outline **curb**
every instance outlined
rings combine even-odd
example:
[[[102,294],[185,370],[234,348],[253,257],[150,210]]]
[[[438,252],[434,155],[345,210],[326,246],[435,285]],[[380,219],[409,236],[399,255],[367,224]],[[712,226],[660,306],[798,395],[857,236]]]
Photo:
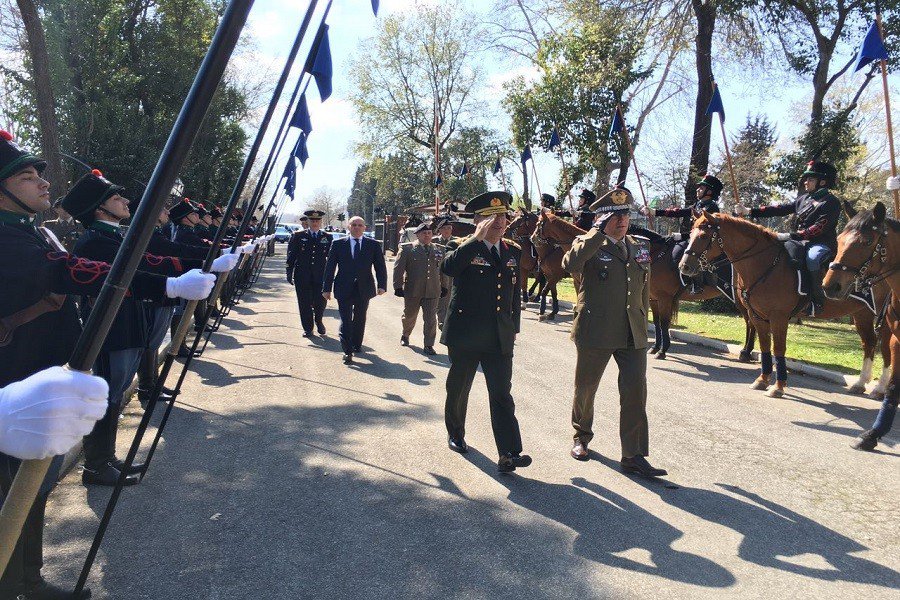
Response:
[[[798,373],[840,385],[850,387],[858,380],[858,376],[849,375],[815,366],[788,358],[786,362],[790,372]],[[739,344],[730,344],[722,341],[709,338],[696,334],[670,329],[670,338],[688,344],[700,346],[738,356],[743,347]],[[572,311],[574,306],[571,302],[560,300],[559,306]],[[648,334],[655,335],[655,326],[651,323],[648,328]],[[759,361],[759,351],[753,351],[752,356],[754,361]]]

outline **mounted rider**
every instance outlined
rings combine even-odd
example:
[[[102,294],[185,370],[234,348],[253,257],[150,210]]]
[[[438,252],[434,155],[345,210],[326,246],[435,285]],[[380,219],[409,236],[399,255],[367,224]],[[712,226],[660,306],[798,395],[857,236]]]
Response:
[[[783,216],[796,213],[795,229],[790,233],[777,233],[779,241],[793,240],[802,244],[805,258],[805,267],[810,274],[810,296],[816,311],[820,311],[825,299],[822,284],[823,272],[828,266],[830,260],[835,254],[837,246],[837,234],[836,230],[841,208],[840,202],[829,190],[836,185],[837,172],[834,166],[826,162],[814,160],[809,162],[799,181],[805,192],[792,202],[750,209],[742,204],[735,205],[735,213],[742,216],[760,217]]]
[[[574,221],[575,225],[587,232],[592,226],[596,215],[590,207],[597,199],[595,194],[590,190],[584,188],[578,196],[579,204],[575,210]]]

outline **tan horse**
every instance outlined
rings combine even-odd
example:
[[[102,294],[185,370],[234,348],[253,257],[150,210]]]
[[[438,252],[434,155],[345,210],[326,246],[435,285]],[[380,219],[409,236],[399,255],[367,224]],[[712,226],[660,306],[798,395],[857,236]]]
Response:
[[[770,397],[782,397],[788,380],[785,355],[788,322],[808,305],[808,297],[799,295],[796,270],[790,263],[784,246],[772,231],[748,221],[718,213],[712,214],[704,211],[694,223],[688,248],[679,266],[682,272],[692,277],[700,272],[701,262],[713,260],[723,254],[727,256],[737,273],[737,290],[759,334],[762,367],[760,375],[752,385],[753,389],[766,390],[771,385],[772,359],[774,353],[776,373],[775,387],[768,392]],[[860,393],[871,378],[871,368],[878,339],[873,327],[875,318],[869,308],[855,300],[827,301],[816,318],[830,319],[851,315],[862,342],[864,353],[863,368],[859,379],[850,390]],[[880,284],[874,288],[876,306],[880,306],[888,294],[887,286]],[[887,335],[882,338],[882,355],[887,365],[890,361]]]
[[[890,430],[900,396],[900,222],[886,218],[885,205],[878,201],[873,210],[861,211],[850,220],[838,238],[837,255],[823,281],[823,289],[829,298],[844,300],[853,289],[885,281],[892,293],[885,320],[891,333],[889,376],[887,366],[879,383],[889,380],[891,384],[884,388],[883,403],[873,428],[867,430],[853,446],[857,449],[871,451],[877,446],[878,439]]]
[[[541,271],[546,276],[546,282],[539,293],[545,300],[546,293],[555,289],[560,280],[569,275],[562,267],[562,256],[570,249],[575,238],[586,232],[568,221],[548,211],[542,211],[538,216],[537,223],[531,238],[539,257]],[[558,303],[554,293],[553,300],[553,309],[546,319],[553,320],[558,311]],[[542,299],[540,314],[543,321],[544,303]],[[577,291],[578,288],[578,278],[572,277]]]
[[[514,218],[507,227],[506,236],[521,247],[521,257],[519,267],[520,275],[519,280],[521,285],[522,309],[531,297],[528,290],[528,281],[530,277],[535,277],[538,272],[538,261],[537,256],[533,254],[534,247],[530,239],[536,226],[538,216],[530,211],[525,211]]]

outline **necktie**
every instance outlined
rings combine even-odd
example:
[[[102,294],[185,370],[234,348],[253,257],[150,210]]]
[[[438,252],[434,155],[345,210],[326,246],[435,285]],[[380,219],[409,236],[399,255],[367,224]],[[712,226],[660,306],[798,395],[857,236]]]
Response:
[[[617,245],[623,257],[627,257],[628,253],[626,245],[624,241],[625,240],[621,240],[617,242]]]
[[[501,259],[499,253],[499,252],[496,245],[495,245],[491,247],[491,252],[492,256],[498,265],[499,263],[500,265]]]
[[[354,240],[353,259],[356,259],[358,255],[359,251],[360,240],[356,238],[354,238]]]

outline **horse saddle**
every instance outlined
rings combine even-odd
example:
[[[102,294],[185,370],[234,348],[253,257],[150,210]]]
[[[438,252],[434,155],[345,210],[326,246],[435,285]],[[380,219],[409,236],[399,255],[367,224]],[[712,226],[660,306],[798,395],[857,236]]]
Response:
[[[789,240],[784,243],[791,267],[796,270],[797,274],[798,287],[797,292],[802,296],[808,296],[811,288],[811,279],[813,275],[808,269],[806,263],[806,245],[801,242],[794,240]],[[875,303],[871,288],[864,288],[866,289],[852,291],[849,296],[865,305],[873,314],[877,314]],[[824,278],[826,270],[822,269],[821,273],[817,273],[817,276]]]
[[[725,260],[715,262],[713,272],[705,272],[696,278],[688,277],[679,271],[678,272],[681,284],[688,288],[694,280],[702,285],[713,285],[734,304],[736,300],[733,284],[733,267],[731,263]]]

